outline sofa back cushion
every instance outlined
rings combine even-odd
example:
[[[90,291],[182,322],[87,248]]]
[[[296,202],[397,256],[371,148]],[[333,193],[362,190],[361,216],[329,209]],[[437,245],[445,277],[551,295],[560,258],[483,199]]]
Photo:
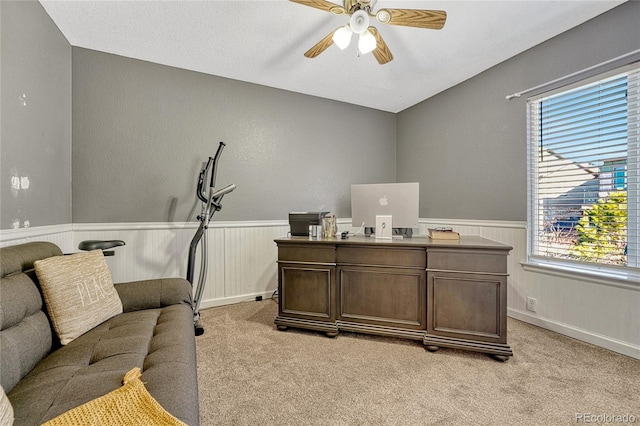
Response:
[[[43,310],[43,303],[33,268],[34,261],[63,254],[55,244],[44,242],[33,242],[0,249],[0,383],[6,392],[12,390],[19,380],[32,370],[35,365],[48,354],[51,349],[53,339],[51,326],[47,317]]]

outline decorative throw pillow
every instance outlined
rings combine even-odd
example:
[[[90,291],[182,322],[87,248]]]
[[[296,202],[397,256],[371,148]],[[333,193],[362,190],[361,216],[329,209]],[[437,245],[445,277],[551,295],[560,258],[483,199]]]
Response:
[[[82,334],[123,311],[122,304],[113,284],[109,270],[101,250],[95,250],[85,253],[79,253],[67,256],[56,256],[37,261],[33,264],[42,289],[43,295],[53,326],[64,346]]]
[[[13,408],[8,398],[5,393],[3,388],[0,385],[0,425],[12,425],[14,420]]]

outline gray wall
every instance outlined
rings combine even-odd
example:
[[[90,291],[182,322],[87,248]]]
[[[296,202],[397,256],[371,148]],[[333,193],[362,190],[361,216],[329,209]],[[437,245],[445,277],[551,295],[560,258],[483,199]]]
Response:
[[[194,218],[194,189],[201,162],[213,154],[219,139],[228,143],[220,163],[217,184],[237,183],[238,189],[224,200],[224,208],[216,220],[285,219],[287,211],[325,209],[348,218],[350,183],[396,181],[419,181],[421,185],[421,217],[526,220],[526,161],[525,100],[504,101],[504,95],[560,77],[640,47],[640,2],[629,2],[397,115],[82,49],[73,48],[73,219],[71,207],[71,48],[37,1],[1,1],[0,5],[2,117],[0,147],[0,229],[9,229],[15,219],[36,226],[85,222],[181,221]],[[11,189],[11,177],[29,179],[29,189]]]
[[[288,211],[328,210],[342,217],[350,217],[350,183],[393,182],[396,178],[396,118],[393,114],[323,99],[79,48],[73,48],[73,221],[101,223],[118,222],[157,222],[195,220],[194,210],[199,213],[199,204],[195,203],[195,185],[203,161],[214,154],[219,140],[227,143],[219,164],[217,188],[233,182],[238,188],[223,200],[223,209],[214,220],[259,220],[286,219]]]
[[[526,98],[506,101],[505,96],[564,76],[640,48],[640,2],[633,1],[624,4],[592,20],[500,64],[471,79],[398,114],[397,121],[397,175],[399,181],[420,181],[421,202],[420,217],[526,221],[527,194],[526,177],[527,164],[526,143]]]
[[[10,229],[16,220],[22,228],[27,221],[32,226],[41,226],[71,223],[71,47],[39,3],[35,1],[0,1],[1,34],[0,63],[1,96],[0,173],[0,229]]]

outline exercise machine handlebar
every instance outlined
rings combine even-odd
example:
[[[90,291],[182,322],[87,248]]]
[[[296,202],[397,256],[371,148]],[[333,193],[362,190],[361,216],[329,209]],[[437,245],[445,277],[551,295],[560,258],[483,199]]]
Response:
[[[227,145],[221,141],[218,146],[216,153],[213,157],[209,157],[207,162],[200,172],[197,187],[197,195],[200,200],[204,203],[208,203],[208,198],[205,189],[205,182],[208,174],[210,173],[210,177],[209,188],[214,188],[217,171],[217,164],[223,149]]]
[[[219,199],[226,194],[231,192],[236,188],[236,184],[231,184],[215,192],[212,196],[215,199]]]
[[[209,214],[211,217],[215,211],[221,210],[221,206],[220,203],[224,195],[231,192],[236,188],[236,184],[231,184],[217,191],[211,195],[211,208]]]
[[[211,178],[209,187],[214,189],[215,185],[215,182],[217,170],[217,164],[222,151],[226,145],[222,140],[219,144],[217,151],[213,159],[213,165],[211,174]]]
[[[207,203],[207,197],[204,188],[205,188],[204,183],[206,179],[207,174],[210,169],[213,162],[213,158],[209,157],[207,164],[204,166],[200,172],[197,186],[197,190],[196,192],[198,197],[203,203]]]

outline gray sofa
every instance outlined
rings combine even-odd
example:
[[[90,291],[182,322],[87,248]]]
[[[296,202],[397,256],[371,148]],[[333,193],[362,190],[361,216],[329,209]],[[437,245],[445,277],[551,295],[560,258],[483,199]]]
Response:
[[[37,279],[33,269],[34,261],[63,254],[56,245],[45,242],[33,242],[0,249],[0,381],[13,407],[16,425],[38,425],[68,410],[109,392],[121,386],[123,377],[131,368],[138,367],[143,371],[141,379],[149,392],[168,412],[189,425],[196,425],[199,421],[195,342],[191,301],[191,287],[188,281],[181,279],[161,279],[114,284],[123,305],[123,313],[115,316],[82,335],[65,346],[61,346],[48,318]]]

